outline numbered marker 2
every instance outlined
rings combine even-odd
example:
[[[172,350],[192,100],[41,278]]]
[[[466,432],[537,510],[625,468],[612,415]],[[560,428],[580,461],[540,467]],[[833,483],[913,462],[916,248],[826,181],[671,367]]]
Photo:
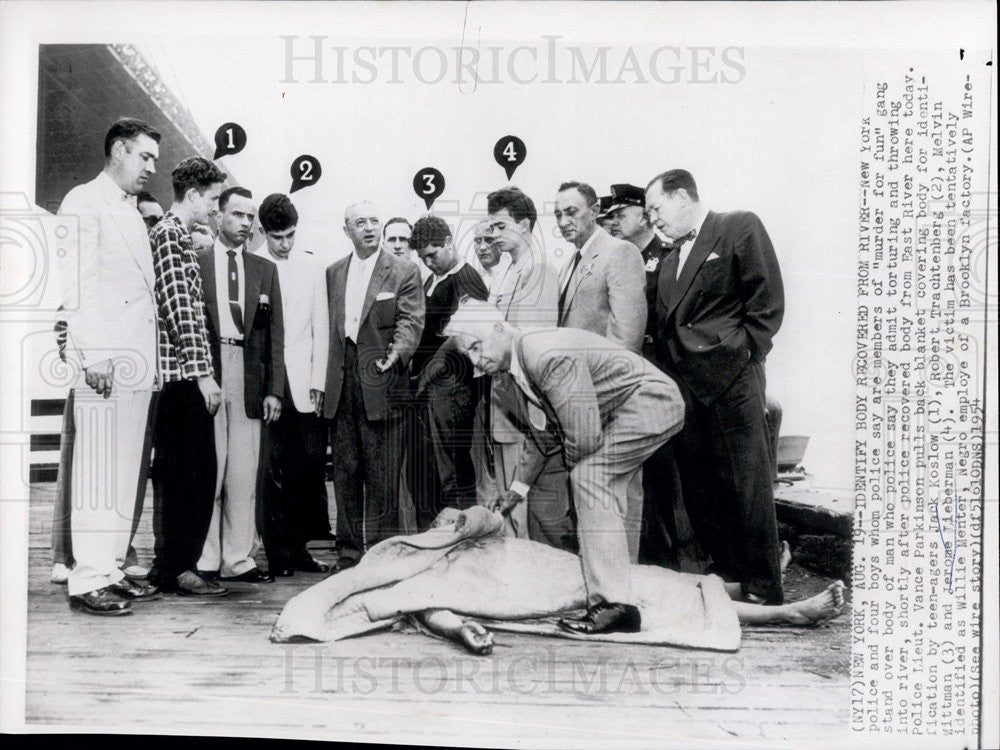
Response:
[[[244,129],[239,125],[231,121],[220,126],[215,133],[215,143],[216,147],[213,159],[218,159],[220,156],[236,154],[240,152],[245,148],[247,141],[247,135]]]
[[[318,181],[322,173],[322,169],[319,160],[310,155],[302,155],[295,159],[291,165],[290,172],[292,183],[289,193],[293,193],[299,189],[313,185]]]
[[[429,210],[436,199],[443,193],[445,186],[445,179],[440,171],[431,167],[426,167],[417,172],[414,176],[413,181],[413,188],[418,197],[423,199],[428,210]]]
[[[509,181],[516,170],[526,159],[526,148],[524,142],[518,137],[511,135],[507,135],[498,140],[494,148],[494,158],[499,165],[505,169]]]

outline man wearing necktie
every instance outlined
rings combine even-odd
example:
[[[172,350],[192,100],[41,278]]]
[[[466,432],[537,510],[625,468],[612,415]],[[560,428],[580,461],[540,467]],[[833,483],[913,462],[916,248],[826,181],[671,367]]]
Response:
[[[744,594],[753,601],[780,603],[783,599],[779,545],[774,508],[771,449],[765,418],[765,360],[783,318],[784,298],[780,271],[771,241],[758,216],[748,212],[715,213],[702,207],[693,176],[682,169],[660,173],[646,188],[646,207],[652,221],[679,249],[670,252],[662,263],[657,292],[657,352],[680,387],[688,409],[684,428],[675,445],[686,507],[698,542],[712,557],[714,571],[731,581],[742,582]]]
[[[522,331],[506,323],[491,306],[471,302],[458,308],[445,330],[476,367],[489,375],[507,373],[527,405],[518,421],[527,438],[514,472],[512,486],[534,486],[547,456],[558,455],[569,470],[574,495],[581,566],[587,594],[587,613],[581,618],[563,618],[558,623],[563,629],[582,635],[640,631],[641,618],[633,598],[626,524],[628,516],[627,487],[648,457],[682,427],[685,409],[676,384],[648,361],[601,336],[583,330],[550,328]],[[527,493],[517,490],[507,493],[493,506],[505,515],[522,502]]]
[[[215,417],[217,468],[215,503],[210,527],[197,568],[210,576],[217,574],[221,580],[256,583],[274,581],[272,577],[260,571],[252,557],[257,546],[256,500],[262,422],[269,425],[280,417],[285,384],[282,303],[276,264],[246,249],[256,209],[250,191],[234,186],[223,191],[219,198],[220,216],[219,234],[213,247],[198,254],[209,315],[209,334],[216,375],[223,392],[223,401]]]

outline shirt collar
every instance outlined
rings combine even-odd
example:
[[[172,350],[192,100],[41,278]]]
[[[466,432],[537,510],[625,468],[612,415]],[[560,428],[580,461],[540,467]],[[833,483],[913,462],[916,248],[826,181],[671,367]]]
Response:
[[[458,261],[451,269],[441,276],[434,275],[435,283],[437,283],[443,280],[449,276],[453,275],[463,268],[466,264],[466,261]]]
[[[362,259],[357,253],[356,249],[352,249],[352,261],[357,263],[366,268],[373,265],[381,254],[382,250],[381,247],[365,259]]]
[[[129,203],[133,206],[136,206],[136,196],[128,194],[118,186],[106,171],[102,170],[98,176],[97,180],[103,193],[110,199],[119,200],[123,202]]]
[[[598,234],[598,232],[603,231],[602,227],[596,226],[590,236],[584,244],[579,250],[581,256],[584,254],[594,241]]]
[[[706,208],[700,208],[700,215],[693,228],[695,232],[695,238],[701,234],[702,228],[705,221],[707,217],[708,209]]]
[[[243,246],[236,248],[230,248],[224,244],[218,236],[215,239],[214,246],[216,255],[222,257],[226,257],[229,250],[231,249],[236,251],[235,256],[238,262],[242,262],[242,256],[244,248]]]
[[[517,354],[517,346],[516,341],[512,341],[511,346],[511,354],[509,368],[509,372],[514,379],[521,382],[525,382],[526,379]]]

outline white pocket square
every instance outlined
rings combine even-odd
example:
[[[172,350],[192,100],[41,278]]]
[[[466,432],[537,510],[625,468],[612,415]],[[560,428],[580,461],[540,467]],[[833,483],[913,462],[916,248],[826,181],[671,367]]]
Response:
[[[394,292],[379,292],[376,297],[376,301],[382,301],[392,299],[396,296]]]
[[[705,262],[707,262],[720,259],[720,257],[717,253],[713,251],[707,258]]]

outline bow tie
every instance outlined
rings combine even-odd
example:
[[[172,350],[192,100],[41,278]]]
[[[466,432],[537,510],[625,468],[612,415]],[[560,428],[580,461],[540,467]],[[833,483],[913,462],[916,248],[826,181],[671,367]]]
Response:
[[[684,235],[676,239],[673,243],[674,247],[680,247],[685,243],[689,241],[693,241],[695,239],[697,232],[693,228],[691,231]]]

